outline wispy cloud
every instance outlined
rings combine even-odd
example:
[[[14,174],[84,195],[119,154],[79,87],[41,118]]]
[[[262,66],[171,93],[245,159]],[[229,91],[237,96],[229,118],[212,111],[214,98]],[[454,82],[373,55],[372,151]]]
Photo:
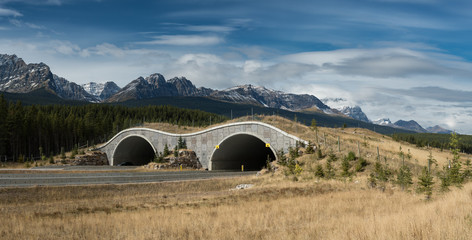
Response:
[[[137,44],[154,45],[168,45],[185,46],[208,45],[215,45],[224,42],[224,38],[217,36],[212,36],[192,35],[163,35],[159,36],[154,37],[155,40],[140,42]]]
[[[189,26],[185,26],[181,27],[182,30],[198,32],[209,32],[222,33],[226,33],[234,31],[235,29],[236,28],[227,26],[207,25],[187,25]]]
[[[0,17],[19,17],[24,16],[21,13],[15,10],[14,10],[3,8],[0,7]]]
[[[422,98],[445,102],[466,103],[472,103],[472,91],[455,90],[438,87],[433,87],[416,87],[408,89],[385,89],[382,91],[398,94],[409,96],[417,98]]]

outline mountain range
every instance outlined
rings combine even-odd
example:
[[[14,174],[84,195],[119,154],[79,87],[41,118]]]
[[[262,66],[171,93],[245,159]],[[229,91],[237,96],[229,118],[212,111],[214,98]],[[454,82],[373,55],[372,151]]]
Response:
[[[231,103],[249,104],[255,106],[294,111],[317,111],[333,115],[341,115],[365,122],[372,123],[359,106],[345,106],[339,109],[331,108],[313,95],[303,94],[294,94],[268,89],[262,86],[246,85],[237,86],[222,90],[218,90],[202,87],[197,88],[192,82],[184,77],[176,77],[166,80],[163,75],[156,73],[144,78],[140,76],[122,88],[118,87],[114,82],[98,83],[92,82],[81,85],[69,81],[52,73],[49,67],[43,63],[33,63],[27,64],[15,55],[0,54],[0,91],[10,93],[29,93],[39,89],[43,89],[66,100],[76,100],[97,103],[101,102],[114,103],[160,97],[203,97]],[[417,132],[433,132],[444,133],[448,131],[438,126],[426,129],[422,128],[416,121],[399,121],[394,124],[372,122],[380,125],[410,130]]]

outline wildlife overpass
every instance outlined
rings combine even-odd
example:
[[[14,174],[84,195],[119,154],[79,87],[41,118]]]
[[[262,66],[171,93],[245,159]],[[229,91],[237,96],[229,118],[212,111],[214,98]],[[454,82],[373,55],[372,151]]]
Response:
[[[124,162],[130,162],[136,165],[143,165],[149,163],[154,157],[156,153],[164,151],[165,145],[170,149],[177,145],[180,137],[186,142],[187,148],[193,150],[196,154],[203,168],[210,170],[233,170],[240,169],[242,164],[246,170],[259,170],[265,165],[268,158],[272,161],[277,159],[276,150],[283,149],[286,153],[289,147],[295,147],[298,141],[307,144],[307,142],[266,123],[250,121],[251,122],[243,122],[233,123],[217,126],[199,132],[184,134],[175,134],[157,130],[145,128],[132,128],[121,131],[103,145],[96,149],[103,152],[107,155],[110,165],[118,165]]]

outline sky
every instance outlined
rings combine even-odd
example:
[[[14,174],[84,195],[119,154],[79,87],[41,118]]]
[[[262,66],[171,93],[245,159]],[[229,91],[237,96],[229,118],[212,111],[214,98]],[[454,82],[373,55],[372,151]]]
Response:
[[[29,63],[45,62],[55,74],[77,83],[114,81],[121,87],[140,76],[146,77],[153,73],[162,73],[167,79],[183,75],[198,87],[204,86],[216,89],[223,89],[237,85],[251,84],[292,93],[314,95],[319,98],[341,98],[342,101],[333,105],[359,105],[371,120],[388,117],[393,122],[400,120],[415,120],[425,127],[437,125],[466,134],[472,134],[472,25],[472,1],[466,0],[295,0],[291,1],[273,0],[163,0],[155,1],[125,0],[0,0],[0,53],[17,55]]]

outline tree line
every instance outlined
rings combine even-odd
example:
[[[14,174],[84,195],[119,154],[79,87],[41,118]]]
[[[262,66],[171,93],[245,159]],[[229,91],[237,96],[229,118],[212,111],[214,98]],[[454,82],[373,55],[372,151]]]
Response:
[[[418,147],[424,147],[428,146],[438,148],[442,150],[445,149],[449,149],[450,134],[419,133],[396,133],[391,136],[396,141],[404,141],[409,143],[414,144]],[[458,145],[458,149],[462,152],[472,154],[472,136],[468,135],[457,135],[460,140]]]
[[[20,102],[9,102],[0,94],[0,160],[4,161],[5,157],[9,160],[15,160],[21,158],[37,157],[41,155],[56,155],[63,149],[69,151],[78,146],[87,145],[91,146],[105,141],[120,131],[127,128],[142,125],[143,122],[163,122],[187,126],[206,126],[226,120],[224,116],[209,113],[198,110],[190,110],[169,106],[124,107],[124,106],[101,104],[91,104],[79,106],[61,105],[37,105],[25,106]]]

